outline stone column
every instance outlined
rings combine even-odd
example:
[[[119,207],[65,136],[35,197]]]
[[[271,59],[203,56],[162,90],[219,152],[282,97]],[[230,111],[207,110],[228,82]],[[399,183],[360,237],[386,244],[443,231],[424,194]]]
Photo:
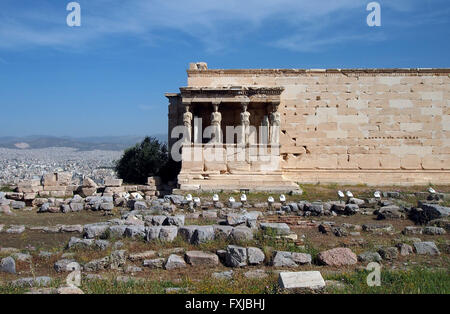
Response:
[[[186,127],[185,133],[186,131],[184,138],[184,143],[192,143],[192,120],[193,116],[191,112],[189,111],[190,109],[189,103],[185,104],[185,112],[183,115],[183,122],[185,129]]]
[[[221,122],[222,119],[221,114],[218,110],[219,108],[220,101],[213,101],[212,103],[214,112],[211,115],[211,125],[213,128],[213,134],[210,143],[222,143],[222,139]]]
[[[250,114],[247,110],[248,104],[248,102],[243,102],[241,103],[243,111],[240,115],[241,119],[241,128],[242,126],[241,135],[241,144],[246,145],[250,144],[249,143],[250,120]]]
[[[270,125],[271,123],[270,130],[270,144],[273,145],[279,145],[280,141],[280,135],[281,117],[280,113],[277,111],[279,104],[280,103],[272,103],[272,111],[270,115]]]

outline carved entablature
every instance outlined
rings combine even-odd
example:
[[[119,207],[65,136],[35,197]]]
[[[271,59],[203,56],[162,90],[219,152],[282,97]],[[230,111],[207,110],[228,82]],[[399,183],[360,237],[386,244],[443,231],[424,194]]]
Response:
[[[284,89],[283,87],[245,87],[239,86],[237,87],[227,87],[211,88],[205,87],[201,88],[189,87],[184,87],[180,88],[181,95],[183,103],[201,103],[222,102],[243,103],[247,102],[272,103],[279,104],[280,100],[280,96]]]

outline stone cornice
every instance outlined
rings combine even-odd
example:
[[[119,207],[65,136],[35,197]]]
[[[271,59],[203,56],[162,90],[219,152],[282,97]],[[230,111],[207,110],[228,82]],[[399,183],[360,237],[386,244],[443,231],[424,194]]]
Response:
[[[248,101],[257,102],[270,102],[279,103],[281,94],[284,90],[284,87],[250,87],[236,86],[234,87],[213,87],[215,88],[205,87],[198,88],[194,87],[181,87],[180,90],[183,102],[210,102],[214,101],[219,102],[250,102]]]
[[[428,75],[433,75],[446,76],[450,75],[450,68],[395,68],[383,69],[378,69],[217,69],[195,70],[187,70],[188,76],[204,77],[225,76],[243,76],[256,75],[279,76],[293,76],[313,74],[316,75],[320,74],[322,75],[326,74],[335,75],[362,76],[389,75],[405,75],[409,76]]]

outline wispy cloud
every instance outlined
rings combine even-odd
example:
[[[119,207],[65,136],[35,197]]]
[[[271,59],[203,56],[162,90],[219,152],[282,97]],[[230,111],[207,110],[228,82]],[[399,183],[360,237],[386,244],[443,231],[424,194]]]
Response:
[[[329,45],[357,40],[364,40],[364,36],[360,29],[341,30],[339,23],[343,21],[351,21],[360,28],[367,14],[365,10],[368,0],[324,0],[320,1],[300,0],[228,0],[224,1],[202,0],[129,0],[125,1],[107,0],[79,0],[82,10],[82,28],[71,28],[64,24],[68,13],[65,9],[66,3],[44,0],[30,2],[22,0],[1,0],[0,9],[0,37],[0,49],[18,49],[39,46],[61,49],[88,49],[94,45],[122,35],[135,37],[147,42],[156,43],[166,40],[158,34],[164,31],[174,31],[203,44],[203,49],[216,50],[230,48],[236,40],[242,40],[266,27],[268,21],[280,21],[290,30],[289,34],[282,34],[275,32],[277,38],[271,38],[268,44],[287,49],[306,51],[321,49]],[[394,1],[380,1],[383,8],[395,12],[407,12],[413,10],[424,1],[414,0],[398,0]],[[380,35],[377,40],[383,40]]]
[[[148,111],[155,110],[156,108],[155,106],[151,105],[145,105],[142,104],[138,105],[138,108],[143,111]]]

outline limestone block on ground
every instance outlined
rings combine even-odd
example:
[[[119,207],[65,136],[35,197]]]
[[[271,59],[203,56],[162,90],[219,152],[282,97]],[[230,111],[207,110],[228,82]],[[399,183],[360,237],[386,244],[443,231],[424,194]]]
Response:
[[[51,281],[51,278],[47,276],[40,276],[34,278],[32,277],[20,278],[11,282],[12,286],[23,287],[28,287],[39,286],[44,287],[50,285]]]
[[[421,227],[411,226],[406,226],[402,232],[402,234],[407,235],[413,235],[422,234],[423,230],[423,228]]]
[[[277,235],[286,235],[290,234],[290,227],[285,223],[261,223],[260,226],[262,230],[272,232]]]
[[[423,233],[429,235],[442,235],[446,234],[446,232],[444,228],[432,226],[427,226],[423,228]]]
[[[164,266],[165,269],[168,270],[177,269],[186,267],[186,264],[183,258],[182,257],[175,254],[171,254],[168,258]]]
[[[193,234],[191,239],[191,243],[196,245],[214,240],[214,228],[211,226],[198,226],[195,230]]]
[[[165,260],[164,258],[158,258],[156,259],[151,259],[145,260],[143,261],[143,265],[144,267],[155,268],[163,268],[163,267]]]
[[[365,262],[363,263],[374,262],[380,262],[382,259],[379,253],[377,252],[365,252],[358,255],[358,261]]]
[[[63,259],[56,262],[55,261],[54,267],[55,271],[59,273],[62,272],[71,272],[75,270],[79,270],[80,269],[80,265],[74,260],[67,259]]]
[[[159,239],[159,240],[167,242],[172,242],[176,237],[178,232],[178,228],[175,226],[163,226],[160,228]]]
[[[2,272],[14,274],[16,273],[16,265],[14,259],[11,257],[6,257],[2,259],[1,258],[0,267],[0,272]]]
[[[245,277],[249,279],[262,279],[268,277],[268,274],[262,269],[259,269],[255,270],[251,270],[244,273],[244,277]]]
[[[86,238],[90,239],[98,237],[102,237],[106,236],[107,230],[109,229],[109,225],[104,223],[93,223],[95,224],[90,224],[84,225],[83,232],[83,236]]]
[[[124,236],[126,237],[133,238],[131,239],[140,238],[144,238],[146,235],[146,230],[145,226],[139,225],[130,225],[125,229]]]
[[[413,245],[415,250],[417,254],[426,255],[440,255],[440,252],[434,242],[430,241],[431,242],[415,242]]]
[[[25,208],[26,206],[25,202],[21,201],[15,201],[11,202],[11,205],[12,209],[17,209],[19,210]]]
[[[409,255],[413,253],[413,249],[412,246],[409,245],[404,243],[401,243],[397,245],[397,247],[401,256],[405,256]]]
[[[214,232],[215,236],[214,235],[215,239],[227,239],[230,235],[233,229],[233,227],[232,226],[220,225],[213,225]]]
[[[312,259],[311,255],[310,254],[302,253],[291,252],[281,251],[276,251],[273,256],[272,265],[276,267],[297,267],[298,265],[309,264],[311,263]]]
[[[217,266],[219,262],[218,256],[215,254],[207,252],[197,251],[189,251],[185,253],[185,258],[187,263],[192,265],[195,266]]]
[[[378,252],[383,259],[386,260],[392,260],[397,259],[398,255],[398,249],[395,247],[387,247],[385,248],[380,248],[378,251]]]
[[[318,258],[319,262],[325,265],[331,266],[335,266],[352,265],[357,263],[357,256],[348,248],[336,248],[321,252],[318,254]]]
[[[225,261],[226,265],[230,267],[242,267],[247,265],[247,252],[246,248],[232,245],[228,245],[227,248],[226,252]]]
[[[183,215],[176,215],[174,216],[168,216],[163,223],[163,225],[179,226],[177,227],[179,227],[184,225],[185,221],[185,216]]]
[[[145,237],[146,241],[150,241],[154,240],[159,239],[160,231],[161,231],[161,227],[159,226],[153,226],[149,227],[145,227],[146,233]]]
[[[20,234],[24,232],[25,230],[25,226],[23,225],[10,225],[8,229],[7,228],[6,233],[13,234]]]
[[[121,179],[110,178],[106,178],[104,182],[104,185],[107,187],[121,187],[123,183],[123,180]]]
[[[253,230],[245,226],[238,226],[232,229],[229,238],[237,242],[244,242],[251,241],[253,238]]]
[[[325,282],[319,271],[306,271],[304,272],[284,272],[280,273],[278,281],[281,288],[286,289],[313,289],[313,290],[317,289],[321,289],[325,287]]]
[[[258,265],[263,263],[265,259],[265,257],[264,253],[261,249],[254,247],[248,247],[247,250],[248,264],[251,265]]]
[[[56,173],[46,173],[42,178],[41,184],[45,186],[56,186],[57,184],[57,178]]]
[[[151,251],[147,251],[138,253],[130,254],[128,257],[129,260],[134,261],[139,260],[143,260],[150,259],[150,258],[155,256],[156,255],[156,251],[150,250]]]
[[[194,225],[186,225],[188,226],[183,226],[178,229],[178,233],[186,242],[191,243],[193,235],[198,226]],[[213,227],[213,231],[215,230]]]

